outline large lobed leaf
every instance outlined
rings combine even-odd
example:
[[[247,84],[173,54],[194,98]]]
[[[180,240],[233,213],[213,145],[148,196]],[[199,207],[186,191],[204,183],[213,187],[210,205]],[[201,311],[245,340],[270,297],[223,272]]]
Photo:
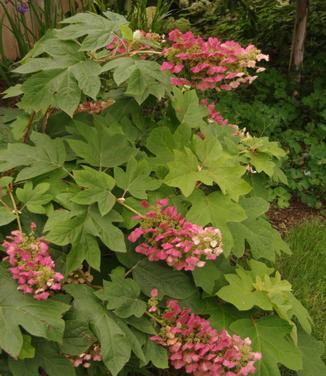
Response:
[[[62,23],[67,25],[69,25],[58,31],[58,37],[63,40],[69,40],[83,38],[80,49],[82,51],[93,51],[106,46],[112,41],[113,34],[119,31],[121,26],[128,23],[123,16],[108,11],[103,13],[103,16],[91,13],[81,13],[73,16],[62,21]]]
[[[252,254],[256,259],[263,258],[273,261],[275,261],[275,257],[282,252],[289,254],[290,250],[286,242],[282,239],[280,235],[262,215],[267,211],[269,206],[266,201],[259,197],[241,198],[240,203],[245,210],[247,217],[245,221],[238,223],[230,223],[229,225],[234,241],[234,246],[233,253],[240,258],[244,254],[246,243],[248,243]]]
[[[228,195],[233,199],[237,201],[239,197],[248,193],[251,189],[250,185],[242,178],[246,170],[245,167],[241,166],[238,158],[224,151],[219,141],[213,138],[206,138],[202,141],[198,136],[194,136],[191,149],[186,147],[182,150],[174,150],[174,157],[172,161],[168,162],[169,172],[165,179],[166,184],[174,187],[178,187],[187,198],[194,190],[197,182],[201,182],[206,185],[210,185],[217,184],[223,193]]]
[[[294,328],[293,317],[295,315],[301,326],[307,333],[311,332],[312,321],[307,310],[303,306],[295,297],[291,292],[292,288],[291,284],[287,280],[282,280],[278,271],[273,276],[274,268],[268,268],[265,264],[252,259],[248,263],[251,270],[246,270],[239,266],[236,269],[236,273],[232,274],[226,274],[225,278],[229,284],[221,288],[217,294],[221,299],[234,305],[239,310],[249,310],[256,306],[266,311],[270,311],[275,310],[282,319],[287,320]],[[295,331],[291,334],[296,335]]]
[[[75,376],[76,372],[75,369],[70,361],[64,357],[59,348],[58,345],[52,342],[47,342],[43,340],[36,340],[34,344],[36,349],[36,353],[35,358],[16,361],[9,359],[9,367],[11,372],[13,376],[39,376],[39,369],[40,367],[46,372],[48,376]]]
[[[111,61],[103,66],[102,72],[113,71],[113,79],[119,87],[122,83],[127,82],[127,89],[125,94],[132,97],[140,104],[141,104],[147,99],[149,95],[154,95],[156,98],[161,99],[169,87],[169,77],[167,73],[160,70],[160,65],[154,61],[144,60],[128,57],[121,57]]]
[[[4,267],[0,264],[0,347],[16,359],[21,351],[23,344],[23,337],[20,326],[34,336],[41,337],[61,343],[64,331],[64,322],[62,318],[63,314],[69,309],[68,305],[56,301],[50,300],[46,302],[41,302],[37,301],[30,296],[25,295],[17,290],[17,285]]]
[[[93,206],[89,207],[85,206],[71,211],[61,210],[54,211],[48,220],[44,228],[47,240],[55,244],[63,246],[71,244],[71,249],[66,260],[66,274],[78,268],[85,259],[91,266],[99,271],[100,266],[101,252],[96,238],[100,238],[103,243],[110,249],[117,252],[126,252],[124,236],[121,230],[112,223],[121,220],[120,216],[116,211],[112,210],[107,214],[102,216],[97,208]]]
[[[44,134],[33,132],[31,136],[31,139],[34,144],[34,146],[23,144],[8,144],[7,149],[0,151],[0,171],[3,172],[18,167],[24,166],[24,168],[20,170],[16,178],[16,181],[21,181],[33,178],[59,169],[63,169],[66,158],[66,153],[63,141],[62,139],[52,139],[48,136]]]
[[[93,291],[90,287],[79,285],[70,285],[65,288],[67,292],[73,296],[74,300],[73,304],[75,312],[76,318],[85,322],[89,322],[101,344],[103,360],[106,366],[114,376],[118,374],[128,361],[129,359],[136,340],[128,327],[121,328],[119,324],[123,326],[127,325],[120,322],[115,316],[110,314],[103,306],[98,298],[94,295]]]
[[[24,60],[24,64],[15,69],[15,73],[28,74],[32,73],[32,76],[26,79],[21,88],[22,99],[20,103],[20,107],[29,113],[33,111],[46,111],[49,107],[58,108],[62,110],[72,117],[80,102],[82,93],[96,100],[98,94],[100,90],[101,84],[99,76],[101,70],[99,64],[91,60],[86,60],[85,54],[79,51],[79,44],[75,42],[59,40],[58,37],[59,32],[52,31],[47,33],[35,46]]]
[[[114,134],[110,133],[109,128],[100,123],[93,127],[83,123],[76,123],[74,130],[76,137],[75,139],[68,139],[67,142],[76,155],[81,159],[83,163],[96,167],[105,168],[116,167],[128,161],[131,156],[136,152],[135,148],[131,146],[126,136],[120,133]]]
[[[244,338],[249,337],[252,341],[252,345],[254,350],[262,353],[263,359],[256,364],[257,373],[256,371],[256,376],[280,376],[280,373],[278,365],[282,364],[288,368],[294,370],[298,370],[302,369],[302,357],[300,351],[288,337],[291,331],[291,326],[286,322],[274,316],[270,317],[266,317],[258,320],[252,319],[240,319],[231,324],[231,330]]]

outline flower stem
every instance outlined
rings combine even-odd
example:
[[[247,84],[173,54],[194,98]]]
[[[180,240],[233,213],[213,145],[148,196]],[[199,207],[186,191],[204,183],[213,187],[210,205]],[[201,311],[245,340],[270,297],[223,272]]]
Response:
[[[126,205],[124,197],[120,197],[122,198],[118,198],[117,201],[120,204],[130,211],[137,215],[138,216],[142,218],[144,218],[144,215],[139,212],[138,211],[127,204]]]
[[[118,58],[125,57],[132,57],[136,55],[161,55],[162,53],[161,51],[149,50],[137,50],[133,51],[125,53],[113,55],[109,55],[102,58],[98,58],[95,56],[90,56],[92,59],[99,63],[104,63]]]
[[[146,310],[144,314],[151,318],[151,319],[159,324],[159,325],[164,326],[164,324],[165,324],[163,320],[158,319],[156,316],[151,313],[147,311]]]
[[[8,187],[8,191],[13,207],[13,213],[15,214],[18,226],[20,232],[22,232],[22,227],[19,214],[20,213],[17,207],[15,199],[12,192],[12,187],[10,186]]]
[[[22,143],[26,143],[29,136],[30,131],[34,120],[35,115],[35,111],[33,111],[30,116],[27,127],[26,128],[24,132],[23,139],[22,138]]]
[[[136,268],[140,263],[142,260],[139,261],[133,266],[125,273],[125,279],[135,268],[136,270]]]

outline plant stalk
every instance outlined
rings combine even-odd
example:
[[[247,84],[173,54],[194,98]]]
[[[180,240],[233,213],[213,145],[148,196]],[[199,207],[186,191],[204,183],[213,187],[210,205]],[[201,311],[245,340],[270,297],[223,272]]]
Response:
[[[8,187],[8,191],[13,207],[13,213],[15,214],[18,226],[20,232],[23,232],[19,214],[21,214],[20,213],[17,207],[15,199],[12,192],[12,186],[10,186]]]

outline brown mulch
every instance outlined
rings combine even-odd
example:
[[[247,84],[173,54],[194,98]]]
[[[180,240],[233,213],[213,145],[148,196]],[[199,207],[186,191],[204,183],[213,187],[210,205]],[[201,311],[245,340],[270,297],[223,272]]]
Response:
[[[285,208],[271,207],[267,214],[274,228],[280,231],[283,235],[287,233],[290,228],[297,225],[302,222],[307,221],[314,219],[318,219],[322,221],[326,221],[326,216],[325,209],[320,210],[311,208],[297,200],[292,200],[289,208]]]

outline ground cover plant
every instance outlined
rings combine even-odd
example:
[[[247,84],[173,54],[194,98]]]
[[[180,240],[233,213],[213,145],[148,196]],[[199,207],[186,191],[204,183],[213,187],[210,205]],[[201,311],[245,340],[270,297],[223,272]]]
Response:
[[[64,21],[65,27],[47,32],[28,54],[15,72],[23,76],[23,83],[8,89],[7,96],[21,96],[17,118],[7,120],[9,144],[0,144],[2,259],[0,266],[0,370],[3,375],[111,375],[153,374],[170,367],[192,375],[280,375],[280,365],[301,375],[323,374],[326,369],[320,358],[323,352],[323,345],[311,335],[312,321],[308,312],[292,292],[291,284],[273,267],[277,255],[291,250],[264,216],[270,206],[260,193],[261,181],[283,179],[280,163],[285,154],[278,144],[265,137],[254,137],[222,117],[215,109],[211,94],[251,83],[263,69],[260,62],[269,58],[252,45],[242,47],[234,41],[222,42],[216,38],[206,39],[174,29],[164,38],[157,34],[131,30],[123,16],[106,11],[103,15],[81,13]]]

